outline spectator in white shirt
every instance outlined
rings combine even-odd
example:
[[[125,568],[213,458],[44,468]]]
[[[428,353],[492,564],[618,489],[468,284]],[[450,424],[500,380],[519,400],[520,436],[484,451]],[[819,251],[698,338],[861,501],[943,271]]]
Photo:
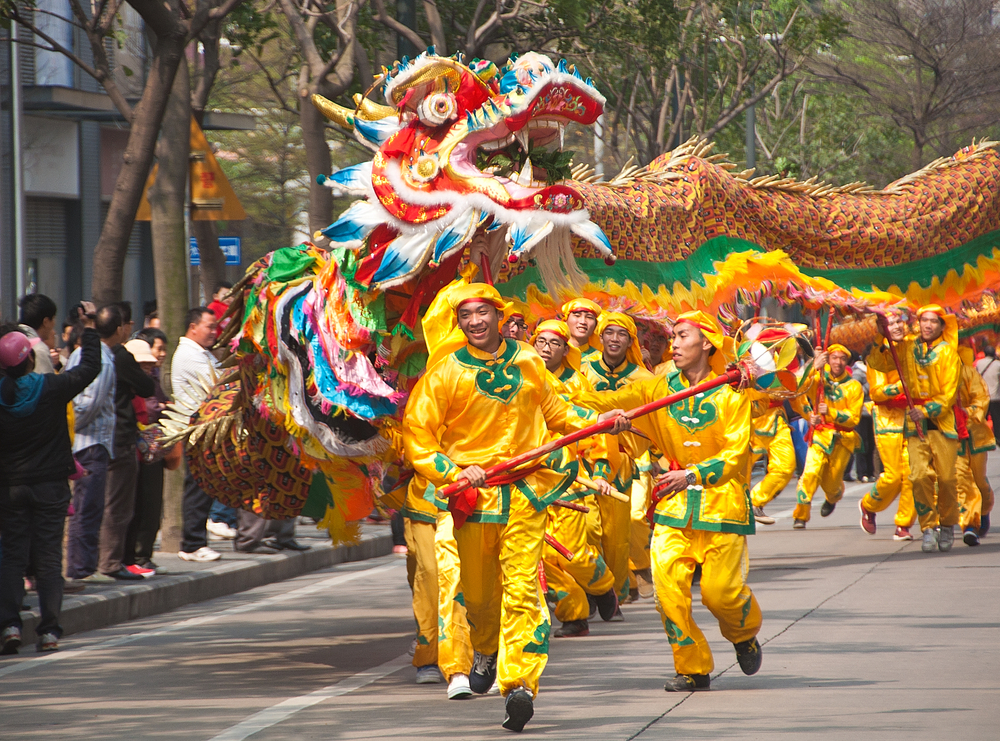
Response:
[[[81,393],[74,398],[75,433],[72,450],[77,460],[89,474],[75,482],[72,501],[74,513],[69,523],[66,574],[71,579],[87,579],[103,582],[112,582],[112,578],[97,573],[98,561],[98,544],[104,511],[106,482],[109,464],[115,452],[114,439],[116,416],[115,396],[116,386],[115,360],[112,348],[123,340],[122,316],[119,307],[110,304],[96,313],[96,328],[101,339],[101,370],[97,378]],[[81,362],[81,349],[77,348],[66,363],[67,371]]]
[[[204,307],[197,307],[188,312],[186,320],[186,333],[180,339],[171,361],[171,379],[172,393],[175,401],[193,410],[197,410],[216,381],[218,362],[210,351],[216,339],[217,321],[214,312]],[[185,481],[182,505],[183,529],[181,549],[178,555],[183,561],[213,561],[222,557],[220,553],[208,547],[206,525],[213,500],[198,485],[185,465]]]

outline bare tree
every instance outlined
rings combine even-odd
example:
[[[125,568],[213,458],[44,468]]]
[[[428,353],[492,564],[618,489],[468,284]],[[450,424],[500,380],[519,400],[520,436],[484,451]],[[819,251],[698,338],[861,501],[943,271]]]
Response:
[[[930,145],[938,156],[952,152],[957,140],[972,130],[995,123],[1000,105],[1000,26],[996,25],[995,0],[854,0],[842,6],[850,22],[847,35],[827,52],[816,55],[810,66],[814,74],[850,91],[861,112],[883,117],[887,116],[912,135],[911,167],[915,170],[925,164],[924,149]]]
[[[116,83],[110,60],[105,50],[105,41],[114,36],[117,17],[124,0],[94,0],[86,5],[80,0],[69,0],[73,18],[66,20],[81,30],[88,40],[93,60],[92,65],[37,26],[33,13],[23,11],[15,0],[0,0],[0,13],[33,33],[36,41],[29,43],[45,50],[63,54],[102,85],[118,110],[129,124],[129,136],[120,171],[99,240],[94,251],[94,267],[92,279],[92,299],[98,303],[107,303],[121,299],[124,262],[135,216],[153,158],[157,138],[175,75],[187,46],[209,23],[225,16],[243,0],[196,0],[190,4],[182,0],[127,0],[139,14],[153,36],[152,55],[142,96],[136,105],[132,106]]]

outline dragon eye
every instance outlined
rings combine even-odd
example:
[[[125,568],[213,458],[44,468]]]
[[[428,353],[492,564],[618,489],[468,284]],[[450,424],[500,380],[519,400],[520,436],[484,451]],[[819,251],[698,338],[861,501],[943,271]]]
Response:
[[[428,126],[439,126],[457,118],[457,103],[454,95],[450,93],[435,93],[430,95],[421,102],[417,109],[417,113],[421,121]]]

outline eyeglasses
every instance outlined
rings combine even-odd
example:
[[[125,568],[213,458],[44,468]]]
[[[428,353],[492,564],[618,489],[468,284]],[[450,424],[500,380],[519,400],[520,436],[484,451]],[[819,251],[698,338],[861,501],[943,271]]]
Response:
[[[555,338],[549,339],[544,337],[540,337],[535,340],[535,345],[536,347],[540,346],[550,348],[557,350],[561,349],[567,345],[562,339]]]
[[[518,329],[523,331],[527,330],[528,324],[522,320],[512,318],[506,323],[510,326],[516,327]]]

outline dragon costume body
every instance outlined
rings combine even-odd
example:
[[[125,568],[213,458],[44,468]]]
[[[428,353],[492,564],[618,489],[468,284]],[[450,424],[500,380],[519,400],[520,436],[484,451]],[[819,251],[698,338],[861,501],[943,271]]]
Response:
[[[189,468],[208,494],[232,506],[254,509],[266,517],[291,517],[310,507],[337,540],[352,538],[352,523],[370,513],[375,496],[406,489],[407,475],[393,446],[405,397],[426,364],[428,348],[421,321],[434,297],[467,262],[466,249],[476,234],[485,235],[487,247],[481,270],[507,296],[523,299],[536,319],[554,317],[565,294],[584,295],[643,319],[660,320],[696,308],[736,319],[735,303],[758,304],[768,297],[813,308],[853,309],[859,316],[836,327],[833,339],[858,349],[875,336],[875,321],[861,314],[866,308],[937,302],[962,316],[966,332],[992,328],[1000,319],[993,291],[1000,287],[1000,160],[991,141],[978,143],[879,190],[857,183],[842,187],[741,173],[697,138],[641,168],[629,166],[609,182],[598,182],[586,165],[572,166],[562,148],[567,125],[592,125],[603,112],[604,98],[575,68],[531,52],[499,66],[489,61],[437,56],[432,50],[384,70],[366,96],[357,95],[353,111],[315,95],[313,104],[375,153],[372,159],[322,178],[332,189],[359,197],[333,224],[315,235],[318,243],[277,250],[253,264],[233,292],[233,321],[222,339],[233,352],[229,373],[199,410],[184,410]],[[367,97],[378,90],[385,103]]]

